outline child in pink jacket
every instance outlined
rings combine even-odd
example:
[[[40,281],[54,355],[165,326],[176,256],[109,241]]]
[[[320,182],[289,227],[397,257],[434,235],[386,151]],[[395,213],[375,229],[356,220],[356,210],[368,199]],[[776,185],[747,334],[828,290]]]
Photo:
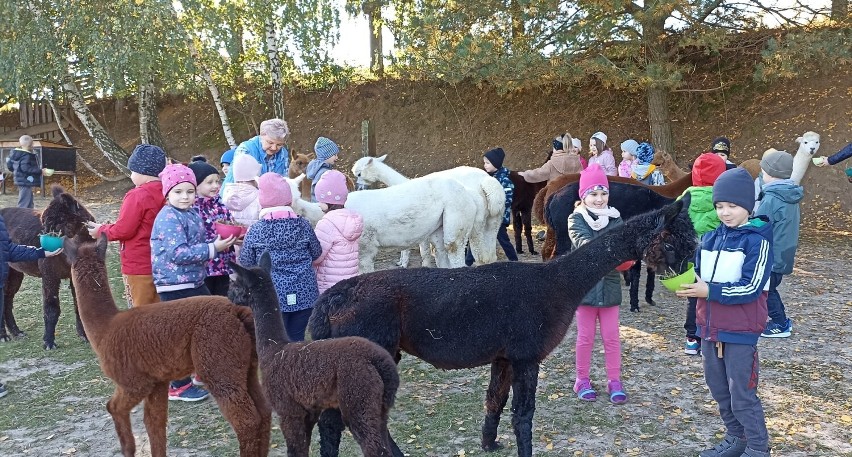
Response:
[[[363,230],[363,221],[360,215],[344,207],[348,194],[345,175],[336,170],[330,170],[322,174],[315,187],[315,195],[321,207],[326,214],[316,225],[315,231],[322,248],[321,254],[313,263],[316,268],[316,275],[320,294],[338,282],[358,274],[358,261],[359,249],[358,242]]]

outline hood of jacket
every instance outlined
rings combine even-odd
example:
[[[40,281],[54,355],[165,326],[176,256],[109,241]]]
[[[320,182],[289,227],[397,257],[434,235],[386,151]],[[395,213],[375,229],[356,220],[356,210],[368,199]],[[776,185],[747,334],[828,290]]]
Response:
[[[799,202],[803,199],[804,193],[803,187],[795,184],[792,180],[786,179],[781,181],[777,181],[772,183],[764,184],[762,191],[764,195],[771,194],[775,196],[786,203],[794,204]]]
[[[314,181],[320,170],[325,167],[326,168],[331,169],[331,166],[324,162],[318,159],[314,159],[307,165],[305,174],[307,178]]]
[[[562,174],[579,173],[582,169],[578,154],[561,151],[554,153],[551,157],[551,163],[556,171]]]
[[[344,208],[332,211],[326,214],[324,218],[336,228],[347,241],[355,241],[360,237],[363,231],[363,220],[360,214]]]

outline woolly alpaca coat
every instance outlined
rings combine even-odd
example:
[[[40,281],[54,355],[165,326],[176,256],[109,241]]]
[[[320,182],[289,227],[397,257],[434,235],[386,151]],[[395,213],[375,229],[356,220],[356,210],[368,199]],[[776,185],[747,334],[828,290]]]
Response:
[[[336,283],[358,274],[358,241],[363,231],[363,220],[359,214],[345,208],[328,212],[317,224],[315,232],[322,248],[321,254],[314,262],[319,291],[320,294]]]

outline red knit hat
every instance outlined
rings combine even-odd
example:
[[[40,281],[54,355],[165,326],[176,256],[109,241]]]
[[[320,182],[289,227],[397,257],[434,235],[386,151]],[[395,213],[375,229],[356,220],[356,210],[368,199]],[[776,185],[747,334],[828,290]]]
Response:
[[[281,175],[273,172],[267,172],[260,176],[258,180],[258,199],[259,203],[262,208],[269,208],[279,206],[289,206],[292,202],[292,192],[290,186]]]
[[[579,183],[579,195],[582,200],[588,192],[595,190],[598,187],[602,187],[607,190],[609,189],[608,180],[604,171],[600,165],[595,163],[589,165],[586,169],[581,172]]]
[[[702,153],[695,161],[692,168],[692,182],[693,186],[712,186],[716,180],[726,169],[726,165],[725,160],[715,153]]]

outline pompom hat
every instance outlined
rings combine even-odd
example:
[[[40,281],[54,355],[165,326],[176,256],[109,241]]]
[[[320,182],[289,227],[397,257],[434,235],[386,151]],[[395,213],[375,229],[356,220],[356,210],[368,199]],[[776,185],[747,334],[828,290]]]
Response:
[[[193,170],[182,164],[172,164],[165,167],[159,174],[162,184],[163,196],[167,196],[171,189],[177,185],[186,182],[190,182],[193,186],[197,186],[197,182]]]
[[[589,165],[586,169],[581,172],[579,183],[579,195],[582,200],[591,191],[603,189],[608,191],[609,188],[607,176],[601,166],[597,162]]]
[[[288,206],[292,204],[292,191],[289,184],[281,175],[273,172],[267,172],[258,178],[258,201],[262,208],[268,208],[280,206]]]
[[[348,196],[348,190],[345,176],[340,171],[334,170],[330,170],[322,174],[315,187],[315,194],[317,201],[322,203],[344,205]]]
[[[635,156],[638,161],[642,164],[650,164],[653,160],[655,155],[655,151],[653,147],[650,143],[644,142],[637,145]]]
[[[695,161],[692,167],[692,182],[693,186],[712,186],[720,175],[727,170],[725,160],[718,155],[713,153],[702,153]]]
[[[252,156],[244,153],[236,156],[232,164],[233,176],[235,182],[256,180],[260,174],[261,168],[261,164]]]
[[[339,154],[340,150],[337,144],[331,140],[325,137],[319,137],[314,145],[314,149],[316,156],[318,160],[324,161],[335,155]]]
[[[166,155],[163,149],[157,146],[149,144],[140,144],[135,147],[127,163],[127,167],[130,171],[149,176],[157,176],[163,171],[166,166]]]

